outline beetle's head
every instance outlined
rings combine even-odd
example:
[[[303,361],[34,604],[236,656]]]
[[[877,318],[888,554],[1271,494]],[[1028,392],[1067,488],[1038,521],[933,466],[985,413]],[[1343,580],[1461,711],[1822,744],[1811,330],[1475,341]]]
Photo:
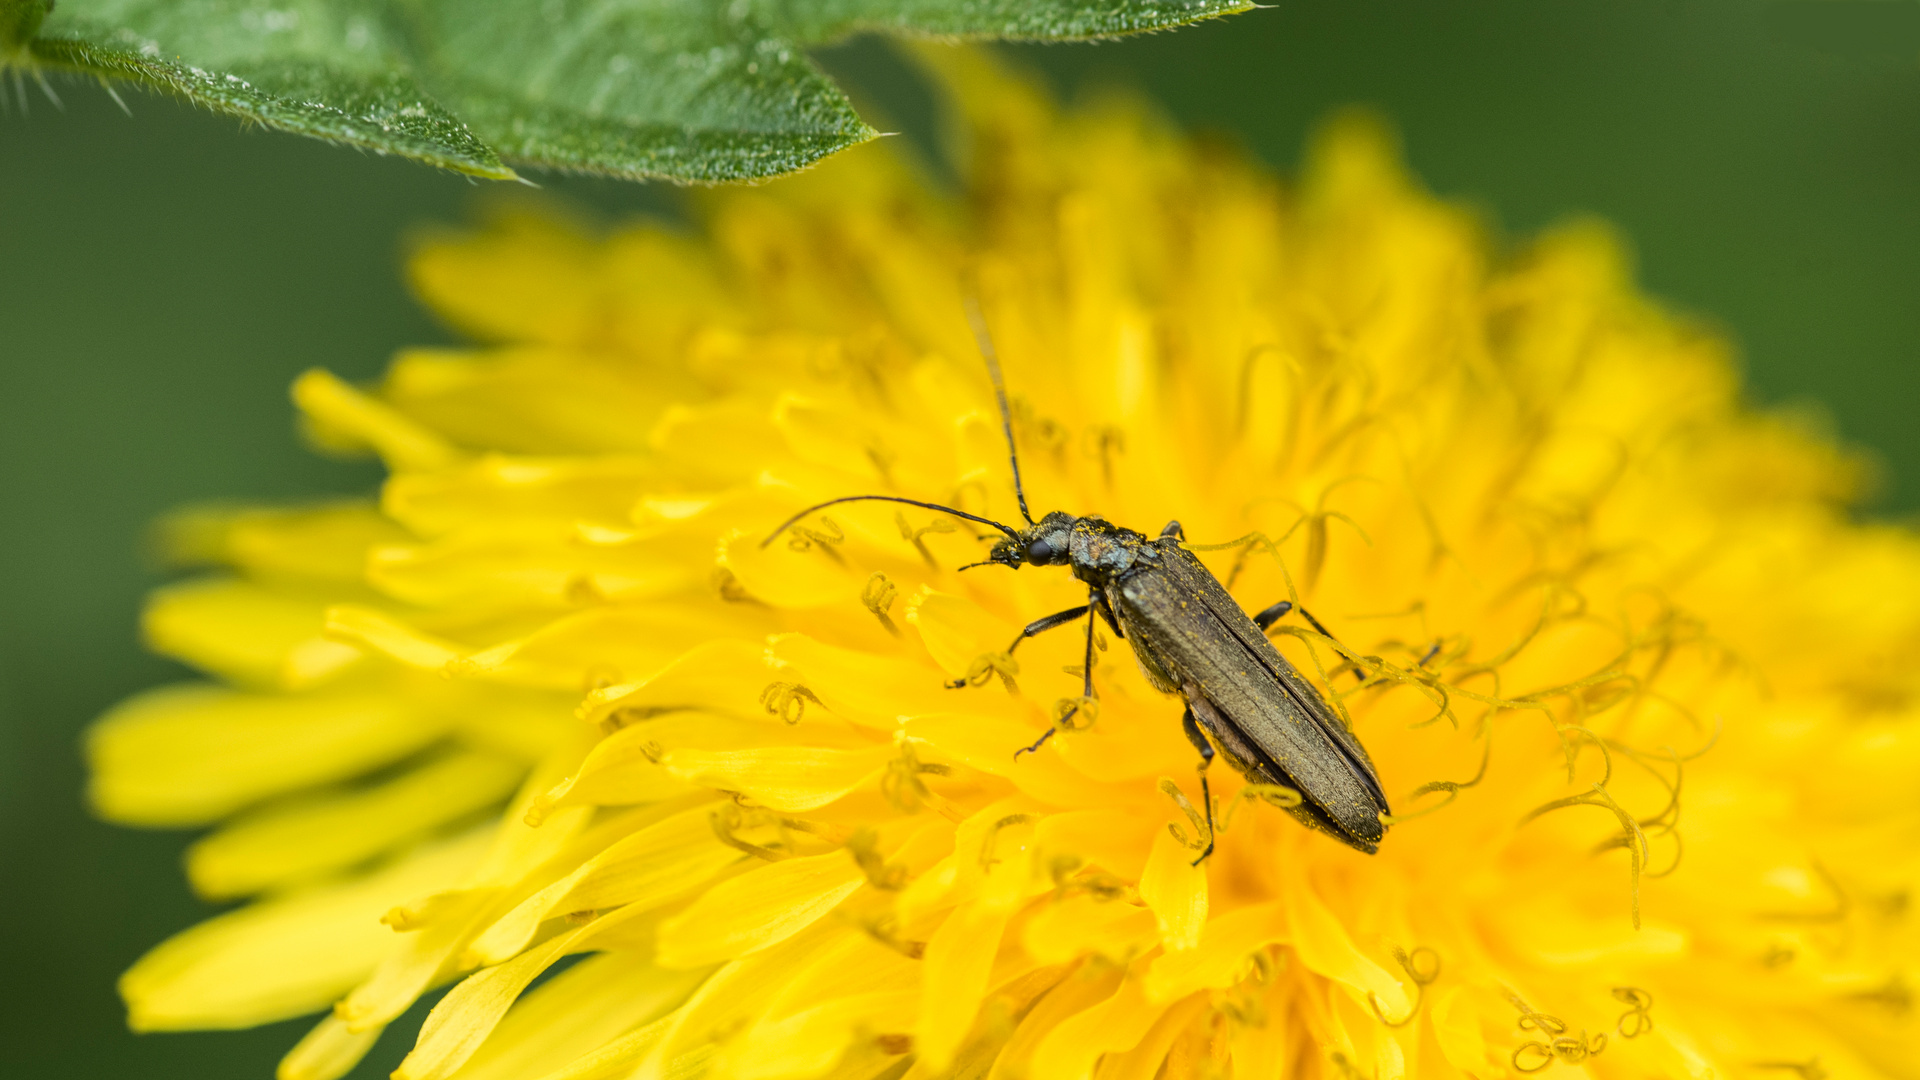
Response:
[[[1076,518],[1066,513],[1057,511],[1048,514],[1039,522],[1022,531],[1017,541],[1010,537],[997,542],[987,557],[989,562],[1016,568],[1025,565],[1045,566],[1064,565],[1068,562],[1069,537]]]

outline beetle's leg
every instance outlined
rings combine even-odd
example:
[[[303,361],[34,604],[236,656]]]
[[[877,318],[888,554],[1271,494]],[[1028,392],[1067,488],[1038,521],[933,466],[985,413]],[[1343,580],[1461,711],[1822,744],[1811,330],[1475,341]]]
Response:
[[[1057,727],[1051,725],[1044,734],[1032,744],[1015,751],[1014,757],[1016,761],[1022,754],[1035,752],[1043,746],[1057,731]]]
[[[1253,621],[1264,632],[1276,621],[1286,615],[1293,609],[1292,601],[1281,601],[1253,616]]]
[[[1282,601],[1253,616],[1253,620],[1264,633],[1274,623],[1294,609],[1294,605],[1289,601]],[[1344,655],[1336,654],[1340,662],[1332,674],[1337,675],[1341,670],[1349,668],[1364,682],[1367,674],[1360,666],[1346,659]],[[1302,606],[1299,611],[1318,633],[1332,641],[1332,634],[1306,609]]]
[[[1096,619],[1090,613],[1088,617],[1083,669],[1083,698],[1090,699],[1094,696],[1093,690],[1092,671],[1094,662]],[[1090,589],[1090,597],[1089,604],[1080,610],[1090,611],[1098,603],[1103,600],[1098,589]]]
[[[1077,614],[1087,613],[1087,632],[1085,658],[1083,669],[1083,698],[1091,699],[1093,695],[1092,670],[1093,665],[1095,620],[1089,610],[1099,601],[1099,593],[1094,591],[1090,593],[1090,604],[1040,621],[1035,624],[1052,620],[1065,620]],[[1021,754],[1036,751],[1076,714],[1079,706],[1077,704],[1065,711],[1057,721],[1033,744],[1015,752],[1016,761]],[[1057,621],[1049,625],[1060,625]]]
[[[1043,632],[1074,621],[1088,612],[1090,606],[1084,605],[1035,620],[1025,627],[1006,650],[1009,656],[1026,639]],[[945,684],[947,688],[954,689],[963,688],[969,683],[965,677]]]
[[[1213,807],[1207,771],[1215,755],[1215,750],[1200,728],[1190,703],[1185,709],[1182,720],[1183,731],[1201,755],[1201,761],[1198,769],[1208,833],[1206,847],[1192,865],[1196,866],[1212,854],[1215,848]]]
[[[1182,525],[1178,520],[1172,520],[1164,527],[1159,535],[1163,538],[1172,537],[1183,542],[1186,539]]]
[[[1104,592],[1094,589],[1091,605],[1094,609],[1106,622],[1119,640],[1126,640],[1126,636],[1114,610]]]

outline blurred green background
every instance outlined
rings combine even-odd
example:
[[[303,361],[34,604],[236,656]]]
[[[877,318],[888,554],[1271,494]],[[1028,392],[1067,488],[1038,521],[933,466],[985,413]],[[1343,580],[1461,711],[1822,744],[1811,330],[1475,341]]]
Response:
[[[123,695],[181,673],[140,651],[134,631],[141,594],[159,578],[139,555],[143,527],[168,506],[220,496],[274,499],[370,489],[374,470],[312,457],[293,438],[285,387],[299,370],[320,364],[353,379],[373,376],[396,347],[446,337],[406,296],[397,274],[401,239],[411,225],[466,219],[484,188],[456,176],[239,126],[162,100],[129,94],[130,118],[94,85],[59,83],[64,112],[32,93],[0,117],[0,682],[0,1074],[8,1077],[265,1078],[305,1021],[242,1034],[127,1035],[112,981],[141,951],[208,912],[186,892],[177,865],[186,835],[108,829],[85,816],[77,739],[86,722]],[[1513,238],[1578,212],[1605,215],[1635,243],[1646,288],[1678,308],[1711,319],[1740,344],[1756,401],[1823,406],[1841,437],[1875,451],[1887,469],[1868,514],[1902,516],[1920,506],[1920,444],[1911,423],[1920,391],[1920,4],[1847,0],[1766,5],[1749,0],[1501,0],[1388,3],[1377,0],[1283,0],[1275,7],[1185,31],[1116,43],[1011,49],[1071,95],[1081,86],[1118,83],[1143,88],[1186,126],[1223,132],[1278,168],[1292,169],[1310,127],[1336,105],[1370,102],[1399,123],[1412,164],[1436,191],[1473,202]],[[924,137],[932,109],[926,90],[885,47],[863,40],[821,55],[890,126]],[[545,187],[606,217],[672,210],[672,189],[542,177]],[[382,1076],[404,1051],[415,1022],[402,1022],[356,1076]]]

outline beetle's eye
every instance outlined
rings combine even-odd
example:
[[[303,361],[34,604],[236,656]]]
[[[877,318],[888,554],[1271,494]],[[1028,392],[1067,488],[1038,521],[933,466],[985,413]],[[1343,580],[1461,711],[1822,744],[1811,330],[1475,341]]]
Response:
[[[1044,538],[1032,542],[1029,546],[1027,553],[1029,560],[1036,564],[1044,564],[1051,560],[1054,554],[1054,549]]]

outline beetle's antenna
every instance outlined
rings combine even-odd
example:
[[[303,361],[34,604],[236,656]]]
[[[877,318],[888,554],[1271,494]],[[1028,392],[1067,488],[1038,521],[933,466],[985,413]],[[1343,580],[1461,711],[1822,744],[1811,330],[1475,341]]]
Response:
[[[987,518],[937,504],[902,497],[883,495],[858,495],[832,499],[807,508],[795,514],[780,525],[762,542],[761,547],[765,548],[784,531],[808,515],[832,505],[856,501],[887,501],[901,503],[944,513],[993,527],[1016,541],[1020,541],[1020,534],[1010,527]]]
[[[985,560],[983,561],[964,565],[956,568],[957,571],[961,571],[991,565],[999,565],[993,560]]]
[[[987,365],[995,392],[1007,443],[1018,505],[1023,517],[1029,525],[1036,524],[1029,511],[1024,492],[1011,421],[1009,403],[1002,373],[990,334],[977,300],[968,295],[964,301],[966,313],[976,339],[977,345]]]

